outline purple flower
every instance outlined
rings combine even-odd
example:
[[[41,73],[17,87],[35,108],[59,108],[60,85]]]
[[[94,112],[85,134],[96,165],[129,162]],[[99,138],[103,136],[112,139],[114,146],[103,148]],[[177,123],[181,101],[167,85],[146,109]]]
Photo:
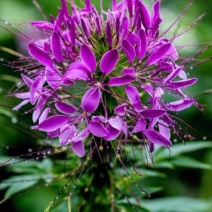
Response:
[[[44,38],[29,42],[28,51],[34,63],[33,68],[22,74],[23,86],[27,89],[18,91],[14,96],[24,100],[13,109],[17,110],[29,102],[33,107],[33,122],[38,123],[33,129],[46,132],[49,138],[58,138],[61,145],[66,145],[71,143],[74,153],[80,157],[84,157],[86,150],[83,145],[89,140],[97,139],[107,142],[119,141],[131,139],[135,136],[148,146],[152,152],[154,145],[164,146],[168,148],[171,146],[171,132],[179,133],[179,129],[171,114],[183,110],[197,103],[193,99],[184,94],[184,89],[196,83],[196,78],[187,78],[186,70],[178,60],[178,51],[170,39],[159,36],[159,27],[162,22],[160,15],[160,0],[156,1],[150,10],[142,1],[124,0],[120,2],[112,1],[112,9],[107,11],[105,19],[99,14],[90,0],[85,0],[85,8],[79,9],[76,5],[72,5],[72,13],[69,12],[66,2],[62,0],[62,6],[57,17],[51,19],[51,22],[45,21],[34,21],[30,24],[44,34]],[[170,102],[164,96],[174,94],[175,99]]]

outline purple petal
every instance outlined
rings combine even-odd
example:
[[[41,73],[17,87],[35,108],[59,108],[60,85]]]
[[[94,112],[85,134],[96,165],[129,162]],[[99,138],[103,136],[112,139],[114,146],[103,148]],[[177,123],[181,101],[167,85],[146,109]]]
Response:
[[[163,116],[166,112],[165,110],[153,109],[144,109],[145,110],[141,111],[140,115],[141,114],[144,118],[151,119],[157,118]]]
[[[112,49],[105,53],[101,59],[100,63],[100,67],[101,71],[105,74],[110,74],[115,67],[117,63],[119,58],[119,54],[117,50],[116,49]]]
[[[112,0],[112,10],[116,10],[117,0]]]
[[[72,142],[76,142],[86,139],[90,133],[90,131],[87,127],[84,129],[79,133],[72,139]]]
[[[167,123],[162,120],[161,119],[158,123],[159,129],[160,134],[164,136],[169,139],[170,139],[171,135],[169,127]]]
[[[184,80],[187,79],[187,75],[185,71],[182,70],[179,74],[179,77]]]
[[[91,9],[91,0],[85,0],[86,7],[89,12]]]
[[[158,30],[159,26],[159,25],[162,21],[162,19],[160,17],[160,1],[158,1],[153,5],[153,9],[152,22],[152,27],[154,30]]]
[[[30,87],[33,82],[33,80],[32,80],[28,77],[23,74],[21,74],[21,76],[25,84],[29,87]]]
[[[173,63],[168,62],[164,60],[165,61],[161,61],[160,64],[160,70],[158,71],[159,70],[155,70],[156,72],[154,73],[158,73],[162,70],[165,70],[169,72],[171,72],[175,70],[175,69],[179,67],[180,66],[178,66],[172,62]]]
[[[127,0],[127,3],[128,11],[131,18],[133,14],[133,5],[132,0]]]
[[[59,101],[55,103],[55,105],[56,109],[62,113],[66,114],[70,114],[75,112],[76,110],[76,108],[69,104],[64,102],[59,102]]]
[[[108,85],[111,86],[117,86],[129,84],[130,82],[134,81],[134,77],[133,77],[129,75],[122,75],[124,76],[117,77],[113,77],[109,80]]]
[[[123,133],[125,134],[125,139],[127,139],[128,136],[128,126],[127,126],[127,123],[125,121],[123,121],[123,128],[122,131],[123,131]],[[126,141],[127,141],[127,140]]]
[[[46,108],[42,113],[39,118],[39,124],[45,120],[48,116],[49,112],[51,111],[50,108]]]
[[[120,131],[114,128],[109,124],[108,124],[106,128],[106,129],[108,132],[108,133],[104,138],[104,140],[109,141],[114,140],[119,136],[120,132]]]
[[[106,27],[106,35],[108,44],[111,49],[112,46],[112,34],[110,24],[111,23],[107,22]]]
[[[136,52],[139,59],[142,59],[146,53],[147,49],[147,43],[146,34],[144,30],[142,29],[140,29],[138,33],[138,42]]]
[[[69,18],[71,19],[70,23],[71,27],[72,30],[69,31],[71,40],[72,47],[73,46],[75,45],[76,34],[76,30],[75,23],[73,18]]]
[[[178,51],[172,43],[171,46],[167,53],[167,55],[169,55],[173,60],[177,60],[178,58]]]
[[[149,125],[150,130],[152,128],[153,129],[158,122],[159,120],[159,118],[153,118],[155,119],[151,119],[151,122],[150,120],[148,127]]]
[[[127,75],[136,76],[136,73],[134,68],[124,68],[122,71],[123,76],[124,75]]]
[[[15,93],[15,95],[13,95],[17,98],[22,99],[29,99],[30,97],[30,92],[23,92],[21,93]]]
[[[128,98],[130,102],[133,106],[137,112],[141,111],[141,102],[140,98],[139,93],[136,87],[129,85],[127,85],[126,88],[126,93]]]
[[[164,44],[156,50],[151,53],[148,59],[147,64],[148,65],[156,64],[168,51],[170,49],[171,45],[170,43],[165,43],[167,44]]]
[[[37,77],[36,77],[32,84],[30,88],[30,100],[31,104],[34,104],[39,96],[40,91],[41,92],[43,85],[45,81],[44,82],[44,78],[43,76],[39,76]]]
[[[119,117],[117,116],[109,119],[109,124],[114,128],[120,131],[123,129],[123,120]]]
[[[157,87],[154,94],[154,98],[159,99],[160,99],[163,94],[164,94],[164,90],[162,88],[158,87],[158,89]]]
[[[115,25],[116,35],[119,36],[120,32],[120,20],[121,19],[117,18],[116,19]]]
[[[83,62],[88,69],[92,72],[94,72],[96,69],[96,59],[94,54],[91,50],[87,45],[82,45],[80,52],[80,56]]]
[[[123,40],[121,44],[122,48],[127,56],[130,63],[132,63],[135,58],[136,55],[135,50],[135,49],[132,45],[128,40]]]
[[[64,115],[54,115],[56,116],[52,116],[46,119],[38,125],[39,130],[41,130],[47,132],[52,132],[56,130],[61,127],[69,121],[69,117]]]
[[[76,132],[76,128],[73,126],[69,126],[63,130],[60,134],[59,139],[60,144],[63,145],[67,145],[68,143],[73,137]]]
[[[59,31],[61,26],[64,19],[64,13],[63,9],[60,9],[59,7],[59,13],[55,21],[54,22],[54,29],[57,33]]]
[[[141,18],[140,9],[138,8],[136,12],[136,16],[134,22],[135,22],[134,24],[136,27],[138,32],[141,28],[142,21]]]
[[[59,137],[60,133],[60,129],[58,129],[52,132],[47,132],[47,137],[50,138],[55,138]],[[37,128],[37,130],[38,130],[38,129]]]
[[[51,50],[50,44],[48,40],[44,40],[46,41],[43,41],[43,48],[44,52],[50,52]]]
[[[60,38],[57,32],[55,32],[52,34],[51,41],[52,52],[55,58],[58,62],[62,62],[63,60],[63,56],[61,43]]]
[[[52,87],[54,89],[56,89],[62,82],[62,78],[58,72],[54,69],[50,67],[46,67],[45,74],[47,82],[51,88]]]
[[[79,69],[85,71],[89,76],[91,72],[91,71],[86,67],[82,61],[76,61],[70,64],[68,69],[70,70],[75,69]]]
[[[144,3],[140,2],[141,15],[142,21],[143,24],[146,29],[149,29],[151,26],[151,17],[148,9]]]
[[[36,46],[35,44],[31,43],[30,43],[28,47],[28,51],[31,56],[38,60],[41,64],[45,66],[49,66],[51,67],[53,66],[53,62],[49,55]]]
[[[174,127],[176,124],[176,123],[169,115],[165,114],[163,117],[164,122],[165,122],[170,126]]]
[[[182,66],[172,71],[163,81],[163,83],[167,82],[173,79],[177,76],[178,76],[180,72],[181,72],[184,67]]]
[[[135,33],[131,32],[129,36],[128,35],[127,39],[132,45],[135,45],[137,42],[137,35]]]
[[[88,126],[89,129],[92,134],[97,137],[105,137],[108,133],[106,129],[102,123],[98,122],[90,122]]]
[[[107,123],[107,119],[103,116],[92,116],[92,121],[98,122]]]
[[[68,79],[64,79],[63,78],[62,85],[67,86],[71,86],[75,84],[76,83],[72,80]]]
[[[31,25],[37,27],[37,28],[42,30],[53,31],[54,27],[52,23],[45,21],[35,21],[31,22]]]
[[[126,109],[127,104],[125,103],[124,103],[120,105],[115,108],[115,112],[119,115],[121,116],[125,115]]]
[[[98,34],[101,34],[102,30],[101,28],[101,24],[100,17],[96,17],[95,19],[96,21],[96,25],[97,29],[96,30]]]
[[[41,96],[38,100],[37,106],[35,107],[32,117],[34,123],[37,122],[38,119],[41,114],[41,113],[44,108],[46,101],[46,99]]]
[[[80,157],[84,157],[85,153],[84,145],[83,145],[82,141],[77,141],[79,142],[72,142],[72,148],[75,154],[79,156]]]
[[[176,88],[174,89],[178,88],[176,89],[183,88],[187,87],[196,83],[198,79],[196,78],[190,78],[192,79],[188,79],[179,81],[170,82],[168,85],[172,88]]]
[[[142,88],[152,97],[154,93],[154,90],[152,85],[148,84],[144,84],[143,86],[142,84]]]
[[[81,20],[81,25],[85,35],[88,39],[90,38],[90,34],[91,34],[89,29],[88,26],[87,20],[82,17]]]
[[[153,13],[152,17],[153,23],[157,20],[160,15],[160,1],[156,1],[153,6]]]
[[[63,77],[67,80],[67,79],[75,81],[78,80],[87,81],[89,78],[87,72],[83,70],[79,69],[72,69],[70,70],[69,70],[65,73]]]
[[[158,132],[152,129],[146,129],[148,130],[144,130],[143,133],[149,140],[151,142],[155,144],[157,144],[161,146],[166,146],[168,147],[172,145],[171,141],[169,139],[162,135]]]
[[[61,0],[62,10],[63,8],[64,14],[67,18],[69,15],[68,6],[67,8],[66,0]]]
[[[121,26],[121,28],[123,32],[123,34],[124,34],[129,31],[129,21],[127,17],[125,16],[123,19]],[[124,37],[124,36],[123,35],[123,37]]]
[[[20,109],[20,108],[30,102],[28,101],[30,100],[25,100],[23,101],[16,106],[11,109],[14,110],[16,111]]]
[[[99,89],[97,88],[90,88],[84,95],[81,102],[81,106],[83,110],[90,113],[94,112],[97,108],[99,104],[101,96],[101,93]]]
[[[164,105],[167,110],[174,111],[181,111],[188,108],[189,107],[194,103],[194,100],[190,98],[184,98],[186,99],[182,99],[174,102],[169,103],[165,105]]]
[[[147,124],[145,120],[146,119],[141,118],[140,117],[137,121],[135,126],[132,132],[135,133],[141,132],[146,128],[146,124]]]

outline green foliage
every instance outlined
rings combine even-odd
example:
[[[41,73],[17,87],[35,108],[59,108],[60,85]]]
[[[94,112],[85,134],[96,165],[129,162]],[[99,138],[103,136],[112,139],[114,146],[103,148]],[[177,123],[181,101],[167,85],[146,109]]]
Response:
[[[181,197],[171,197],[169,198],[159,198],[156,200],[144,201],[143,204],[145,207],[149,208],[151,212],[209,212],[210,210],[210,202],[208,201],[200,200],[195,198]]]
[[[9,187],[5,194],[5,199],[6,199],[17,193],[27,189],[35,185],[38,181],[37,179],[33,179],[31,175],[19,175],[21,176],[17,176],[11,177],[1,183],[4,185],[10,186]]]
[[[172,160],[172,164],[176,166],[188,168],[192,168],[207,169],[211,169],[211,165],[206,164],[193,159],[188,157],[177,157],[177,158]]]
[[[4,201],[13,196],[19,193],[31,188],[40,182],[50,183],[51,182],[53,177],[50,172],[52,168],[52,161],[49,159],[43,159],[45,160],[39,162],[37,161],[26,161],[27,163],[19,161],[16,165],[9,166],[9,171],[11,171],[15,173],[21,175],[16,175],[12,176],[7,179],[2,181],[0,184],[0,190],[7,189],[4,196]]]
[[[68,211],[68,207],[81,209],[86,212],[96,208],[106,211],[111,211],[111,207],[116,211],[134,211],[132,210],[157,212],[162,211],[175,211],[175,205],[181,202],[184,204],[185,211],[205,211],[210,204],[206,201],[194,199],[189,199],[191,202],[195,200],[198,207],[193,204],[188,203],[188,197],[174,197],[169,199],[165,198],[155,199],[146,199],[146,195],[144,189],[152,195],[162,192],[164,187],[158,187],[159,184],[154,184],[154,179],[157,181],[168,178],[166,170],[179,166],[181,167],[203,169],[211,169],[210,165],[198,161],[189,157],[187,153],[191,151],[199,151],[205,148],[211,147],[211,142],[188,142],[186,146],[183,144],[174,144],[171,150],[174,153],[167,158],[166,156],[168,150],[158,149],[153,156],[155,165],[143,161],[140,165],[132,165],[134,159],[133,154],[128,157],[121,153],[116,159],[111,159],[110,164],[105,162],[101,163],[97,161],[91,161],[90,156],[80,164],[79,159],[73,156],[72,152],[68,152],[66,166],[64,171],[64,159],[60,158],[56,159],[49,157],[42,160],[29,160],[22,158],[18,158],[12,161],[6,168],[12,175],[0,183],[0,189],[5,191],[3,202],[9,198],[30,190],[32,191],[35,186],[41,187],[46,184],[51,186],[55,192],[49,205],[45,211]],[[132,150],[130,146],[123,147],[123,153],[127,152]],[[58,154],[61,154],[65,151],[57,149]],[[179,211],[184,211],[179,206]],[[8,160],[6,157],[4,160]]]
[[[211,148],[212,146],[212,144],[209,140],[208,142],[204,141],[193,141],[195,142],[190,142],[182,144],[183,143],[176,144],[172,146],[171,151],[172,152],[168,152],[166,149],[162,148],[158,149],[158,151],[155,151],[154,155],[154,159],[157,161],[165,160],[170,158],[171,157],[175,157],[185,153],[191,152],[199,150],[206,148]]]

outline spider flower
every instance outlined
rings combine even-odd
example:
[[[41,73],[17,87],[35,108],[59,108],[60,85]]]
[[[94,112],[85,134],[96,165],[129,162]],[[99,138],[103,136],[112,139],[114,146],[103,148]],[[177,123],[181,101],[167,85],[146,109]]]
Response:
[[[34,21],[30,23],[40,34],[40,38],[29,41],[28,50],[31,59],[30,68],[23,71],[22,78],[23,82],[21,88],[14,96],[24,100],[13,109],[17,110],[27,103],[33,106],[32,118],[34,123],[33,129],[46,132],[49,138],[58,138],[61,145],[71,144],[74,152],[82,158],[85,154],[84,142],[95,139],[107,142],[121,141],[126,145],[128,140],[134,139],[149,147],[150,151],[154,151],[154,144],[168,148],[172,145],[171,138],[171,132],[181,135],[172,114],[186,109],[195,104],[195,100],[184,94],[184,89],[194,84],[198,80],[194,78],[187,78],[185,68],[182,64],[178,64],[178,52],[171,39],[159,35],[159,27],[162,21],[160,14],[160,1],[156,1],[150,10],[141,0],[123,0],[119,2],[113,0],[111,9],[99,14],[90,0],[86,0],[84,9],[72,3],[70,12],[65,0],[61,0],[61,7],[56,18],[51,17],[51,21]],[[173,101],[168,101],[166,96],[171,94]]]

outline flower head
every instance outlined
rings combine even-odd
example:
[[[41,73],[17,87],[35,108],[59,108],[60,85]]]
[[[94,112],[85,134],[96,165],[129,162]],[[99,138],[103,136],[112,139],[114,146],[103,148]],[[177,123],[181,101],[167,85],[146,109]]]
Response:
[[[41,39],[31,41],[28,46],[28,51],[33,61],[33,70],[26,70],[22,77],[24,86],[28,88],[27,92],[17,92],[14,96],[24,100],[13,109],[17,110],[29,102],[33,107],[33,122],[38,124],[33,129],[46,132],[49,138],[59,138],[60,145],[66,145],[71,143],[73,150],[78,156],[83,157],[85,153],[84,145],[85,141],[97,137],[106,142],[117,140],[126,142],[136,136],[142,143],[148,145],[152,152],[155,144],[169,148],[171,144],[171,132],[181,135],[170,111],[176,112],[184,110],[194,104],[195,100],[184,94],[184,89],[196,83],[197,78],[187,78],[184,66],[178,62],[178,52],[171,39],[159,35],[159,27],[162,21],[160,14],[160,0],[156,1],[150,11],[141,0],[123,0],[118,3],[114,0],[112,2],[112,8],[103,14],[99,14],[90,0],[85,0],[85,7],[81,9],[74,4],[70,13],[65,0],[61,0],[62,6],[56,18],[51,18],[51,22],[45,21],[34,21],[30,24],[42,33]],[[168,103],[165,97],[171,94],[176,99]]]

